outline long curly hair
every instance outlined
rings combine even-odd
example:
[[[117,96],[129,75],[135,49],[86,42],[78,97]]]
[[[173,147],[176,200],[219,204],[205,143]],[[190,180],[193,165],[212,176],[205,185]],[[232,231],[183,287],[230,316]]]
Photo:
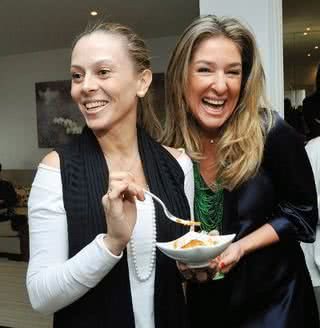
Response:
[[[224,37],[233,41],[240,51],[242,60],[242,79],[239,100],[234,111],[230,117],[219,130],[216,147],[216,161],[215,165],[216,179],[222,187],[231,190],[238,186],[256,174],[262,161],[265,138],[267,131],[272,126],[272,113],[267,107],[265,95],[265,76],[255,39],[251,31],[236,19],[227,17],[219,17],[212,15],[197,18],[184,32],[180,38],[171,56],[166,73],[166,116],[164,132],[161,140],[164,144],[176,147],[184,147],[189,155],[195,160],[200,160],[202,156],[201,137],[201,129],[188,107],[186,99],[189,65],[195,50],[202,41],[212,37]],[[214,182],[212,187],[216,187]]]

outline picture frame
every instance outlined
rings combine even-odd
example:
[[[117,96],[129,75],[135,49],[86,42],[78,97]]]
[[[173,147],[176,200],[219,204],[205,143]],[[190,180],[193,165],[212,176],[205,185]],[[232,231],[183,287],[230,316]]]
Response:
[[[70,94],[71,84],[71,80],[54,81],[40,82],[35,83],[36,103],[37,122],[38,144],[39,148],[53,148],[69,142],[75,135],[80,134],[85,123],[83,118],[76,104],[74,103]],[[151,87],[151,91],[153,95],[154,106],[156,113],[162,122],[164,118],[164,73],[154,73]]]

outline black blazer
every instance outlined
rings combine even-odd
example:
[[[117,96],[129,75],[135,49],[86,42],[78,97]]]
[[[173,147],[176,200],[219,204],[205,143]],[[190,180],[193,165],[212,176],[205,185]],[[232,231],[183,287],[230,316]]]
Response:
[[[316,191],[311,167],[300,136],[275,113],[275,123],[267,137],[262,165],[257,175],[232,192],[225,192],[224,209],[223,233],[237,233],[236,241],[268,222],[280,236],[280,242],[247,255],[221,280],[203,284],[188,283],[187,291],[190,319],[193,327],[207,327],[219,324],[224,327],[288,328],[301,327],[319,327],[317,308],[311,282],[299,241],[314,242],[315,230],[318,218]]]

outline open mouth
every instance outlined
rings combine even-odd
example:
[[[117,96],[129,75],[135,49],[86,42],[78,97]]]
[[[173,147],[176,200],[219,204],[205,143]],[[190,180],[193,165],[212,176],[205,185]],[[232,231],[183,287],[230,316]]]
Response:
[[[226,100],[219,100],[205,97],[203,98],[202,99],[202,103],[207,107],[208,107],[213,110],[222,110],[226,102]]]
[[[107,101],[90,101],[92,102],[88,102],[84,103],[84,107],[86,108],[87,112],[91,113],[95,113],[99,111],[106,106],[109,102]]]

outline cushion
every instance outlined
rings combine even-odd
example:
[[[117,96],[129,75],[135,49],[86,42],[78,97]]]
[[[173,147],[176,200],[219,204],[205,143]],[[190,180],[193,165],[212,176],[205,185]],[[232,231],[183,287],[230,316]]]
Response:
[[[21,186],[17,186],[16,185],[15,190],[17,194],[18,201],[16,207],[27,207],[28,203],[28,199],[30,192],[30,187]]]

